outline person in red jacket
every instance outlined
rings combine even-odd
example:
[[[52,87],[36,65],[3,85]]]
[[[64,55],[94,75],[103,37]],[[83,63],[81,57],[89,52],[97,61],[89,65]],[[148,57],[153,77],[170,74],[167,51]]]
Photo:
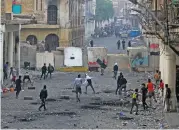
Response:
[[[147,87],[149,95],[150,101],[150,106],[152,106],[152,102],[151,98],[153,97],[156,103],[157,101],[155,97],[154,85],[151,81],[151,79],[148,79]]]
[[[163,97],[164,87],[164,85],[163,80],[160,80],[159,88],[160,92],[160,96]]]

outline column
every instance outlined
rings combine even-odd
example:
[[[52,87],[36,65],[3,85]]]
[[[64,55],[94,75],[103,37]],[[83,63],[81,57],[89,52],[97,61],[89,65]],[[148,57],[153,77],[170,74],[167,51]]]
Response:
[[[164,71],[164,83],[167,84],[168,84],[168,85],[171,90],[171,100],[172,102],[171,109],[175,111],[177,107],[176,91],[176,55],[172,52],[171,51],[169,47],[167,45],[166,48],[164,52],[165,55],[164,68],[165,66]],[[165,91],[166,93],[166,90]],[[166,110],[166,107],[165,108]]]
[[[3,33],[1,29],[0,32],[0,86],[3,84]],[[1,89],[2,88],[0,88],[0,89]]]
[[[9,67],[13,67],[13,41],[14,43],[13,36],[13,32],[9,32],[8,35],[9,35],[8,48],[8,57]]]
[[[20,37],[21,25],[19,25],[18,38],[19,36],[19,43],[17,45],[17,50],[16,59],[17,63],[16,61],[17,64],[16,66],[17,68],[17,74],[20,75],[21,74],[20,69],[20,47],[21,49],[20,42]]]
[[[164,80],[164,64],[165,66],[164,62],[165,58],[164,60],[164,46],[161,40],[160,42],[160,46],[159,44],[160,50],[160,58],[159,69],[161,73],[161,79]]]

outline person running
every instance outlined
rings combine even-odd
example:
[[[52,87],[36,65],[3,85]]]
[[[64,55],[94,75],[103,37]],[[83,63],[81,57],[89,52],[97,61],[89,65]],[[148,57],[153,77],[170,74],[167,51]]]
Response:
[[[163,80],[160,80],[159,88],[160,92],[160,97],[163,97],[164,89],[164,85]]]
[[[46,63],[43,64],[45,65],[41,68],[42,72],[41,77],[41,80],[44,75],[44,80],[46,78],[46,74],[47,70]]]
[[[151,81],[151,79],[148,79],[147,87],[149,94],[150,102],[150,106],[152,106],[152,102],[151,98],[153,97],[156,103],[157,101],[155,97],[154,86],[154,85]]]
[[[123,75],[122,73],[122,71],[118,77],[117,84],[117,88],[115,93],[117,96],[117,93],[121,86],[120,81]]]
[[[136,115],[138,115],[138,106],[137,102],[138,98],[138,89],[135,89],[135,91],[132,95],[132,105],[130,113],[131,115],[133,112],[133,107],[136,106]]]
[[[8,78],[8,65],[9,63],[7,61],[5,65],[4,63],[3,70],[4,76],[4,80]]]
[[[29,75],[27,71],[23,78],[23,82],[24,84],[26,79],[31,83],[32,83]]]
[[[76,77],[74,84],[76,91],[76,98],[77,102],[80,102],[80,95],[82,92],[81,93],[82,80],[81,75],[79,74],[77,79]]]
[[[126,97],[126,89],[127,85],[126,87],[127,81],[122,74],[120,81],[119,82],[120,86],[119,93],[120,95],[122,93],[122,89],[124,89],[124,94]]]
[[[16,80],[16,70],[12,67],[11,66],[10,71],[9,77],[11,77],[11,80],[14,84]]]
[[[45,111],[46,109],[46,107],[45,102],[47,98],[48,94],[46,87],[46,85],[44,85],[44,86],[40,93],[41,105],[39,108],[39,111],[41,111],[41,109],[43,106]]]
[[[94,94],[95,94],[95,92],[94,88],[92,84],[92,80],[91,77],[89,77],[86,73],[86,79],[87,85],[86,86],[86,90],[85,94],[87,94],[87,87],[90,86],[91,86],[92,89]]]
[[[121,45],[120,44],[120,40],[118,40],[117,43],[118,50],[119,50]]]
[[[128,42],[128,47],[131,47],[131,41]]]
[[[157,69],[155,75],[154,73],[155,84],[157,85],[160,79],[159,72]]]
[[[118,70],[118,66],[116,62],[113,68],[114,76],[112,77],[116,79]]]
[[[122,42],[123,50],[125,50],[125,42],[124,38]]]
[[[170,102],[171,94],[171,90],[168,86],[168,84],[165,84],[166,91],[165,98],[165,111],[168,111],[166,112],[170,111]]]
[[[144,110],[146,110],[146,109],[148,106],[146,102],[147,94],[148,91],[144,83],[143,82],[141,90],[142,92],[142,102]]]
[[[47,78],[49,73],[50,75],[50,79],[51,77],[52,72],[53,74],[54,68],[54,67],[49,63],[47,76]]]
[[[20,95],[21,87],[21,82],[22,84],[21,76],[19,76],[19,80],[18,78],[15,83],[16,85],[16,99],[18,99],[19,93]]]

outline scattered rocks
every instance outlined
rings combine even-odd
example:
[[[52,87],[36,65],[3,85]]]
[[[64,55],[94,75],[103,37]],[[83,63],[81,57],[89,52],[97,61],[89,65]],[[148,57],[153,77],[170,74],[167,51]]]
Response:
[[[71,98],[68,96],[61,96],[60,99],[70,100],[69,99]]]
[[[116,91],[114,90],[105,90],[102,92],[107,93],[114,93]]]
[[[31,96],[26,96],[25,95],[24,100],[33,100],[33,97]]]
[[[4,126],[3,129],[8,129],[10,127],[8,126]]]
[[[27,122],[34,121],[36,119],[28,118],[22,118],[18,120],[22,122]]]
[[[29,104],[33,105],[37,105],[41,103],[39,102],[32,102]]]
[[[70,112],[64,111],[66,112],[54,112],[44,114],[46,115],[58,115],[65,116],[69,116],[78,115],[74,112]]]
[[[84,105],[80,107],[83,109],[96,109],[100,108],[100,105]]]
[[[53,98],[49,98],[45,101],[49,102],[53,102],[57,101],[57,100]]]
[[[34,90],[36,88],[34,87],[28,87],[28,90]]]

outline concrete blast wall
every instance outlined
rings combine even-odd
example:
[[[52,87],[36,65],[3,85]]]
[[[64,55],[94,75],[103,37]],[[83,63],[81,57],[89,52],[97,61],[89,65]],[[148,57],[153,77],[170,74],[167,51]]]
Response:
[[[129,57],[127,55],[115,54],[108,54],[107,57],[108,64],[107,65],[108,67],[106,68],[110,71],[113,71],[113,67],[115,63],[118,63],[118,66],[120,70],[124,70],[129,69],[128,65],[129,67]]]
[[[54,66],[56,70],[57,70],[64,66],[64,54],[63,56],[62,52],[58,51],[53,51],[54,57]]]
[[[36,46],[34,46],[28,45],[24,43],[25,44],[21,44],[20,59],[21,59],[20,62],[21,67],[24,67],[24,62],[30,62],[30,66],[32,67],[36,67]]]
[[[46,52],[44,53],[36,53],[36,67],[37,69],[41,69],[41,68],[44,64],[45,62],[48,67],[49,62],[53,67],[54,65],[54,55],[55,54]]]

